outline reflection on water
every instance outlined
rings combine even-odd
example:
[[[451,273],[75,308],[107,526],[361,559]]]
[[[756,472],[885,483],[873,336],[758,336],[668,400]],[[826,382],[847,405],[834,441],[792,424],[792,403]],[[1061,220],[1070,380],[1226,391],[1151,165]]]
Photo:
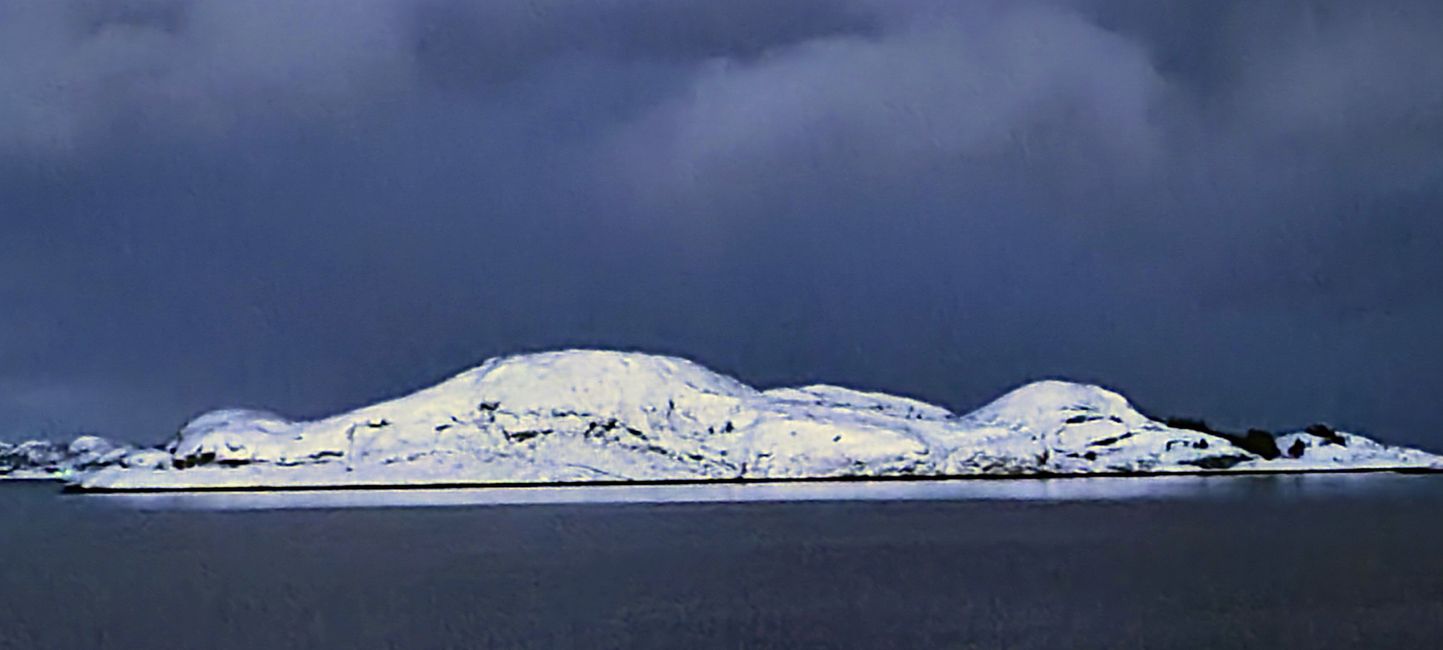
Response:
[[[1121,477],[1050,479],[733,484],[471,488],[374,490],[326,490],[287,492],[199,492],[87,495],[80,498],[142,509],[233,510],[406,507],[597,503],[664,503],[982,500],[1038,501],[1103,501],[1153,499],[1219,499],[1396,498],[1443,497],[1439,490],[1419,490],[1420,485],[1443,485],[1436,477],[1390,474],[1292,474],[1288,475]]]
[[[239,650],[301,648],[974,648],[1305,648],[1309,650],[1437,647],[1443,622],[1443,476],[1377,475],[1130,478],[1047,480],[496,489],[102,496],[61,494],[56,484],[0,485],[0,649]]]

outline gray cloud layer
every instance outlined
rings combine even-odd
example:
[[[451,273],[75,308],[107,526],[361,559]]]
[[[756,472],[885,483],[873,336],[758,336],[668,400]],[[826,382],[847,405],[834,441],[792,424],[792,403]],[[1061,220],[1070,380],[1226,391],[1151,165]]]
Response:
[[[311,416],[415,387],[495,352],[573,344],[637,347],[681,353],[758,383],[825,379],[907,392],[964,409],[1016,382],[1053,373],[1112,382],[1155,410],[1207,413],[1228,424],[1289,425],[1316,416],[1402,440],[1443,446],[1431,414],[1423,406],[1443,388],[1439,243],[1443,241],[1443,10],[1436,2],[1209,2],[1102,0],[995,2],[552,1],[548,2],[185,0],[0,2],[0,423],[0,436],[88,429],[153,440],[196,411],[235,402]]]

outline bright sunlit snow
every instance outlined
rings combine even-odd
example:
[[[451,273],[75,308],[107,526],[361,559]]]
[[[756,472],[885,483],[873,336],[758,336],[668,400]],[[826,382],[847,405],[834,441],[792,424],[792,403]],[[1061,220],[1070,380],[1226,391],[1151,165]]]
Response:
[[[1278,458],[1266,459],[1219,434],[1170,427],[1138,413],[1122,395],[1096,386],[1049,380],[1025,385],[964,416],[913,399],[822,385],[761,391],[680,358],[587,349],[501,357],[414,394],[316,421],[294,422],[272,413],[222,409],[196,418],[162,449],[135,450],[84,437],[63,450],[22,446],[0,448],[0,469],[13,474],[62,476],[82,487],[115,489],[448,484],[993,475],[1066,475],[1221,471],[1443,468],[1443,458],[1424,452],[1383,445],[1357,435],[1296,433],[1277,436]]]

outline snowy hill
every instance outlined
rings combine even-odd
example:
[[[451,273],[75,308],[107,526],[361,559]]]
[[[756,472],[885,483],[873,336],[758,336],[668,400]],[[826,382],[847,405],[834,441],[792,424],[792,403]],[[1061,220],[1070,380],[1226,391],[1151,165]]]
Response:
[[[88,435],[79,437],[68,443],[36,440],[15,444],[0,442],[0,479],[36,479],[69,478],[77,473],[119,464],[136,451],[130,447],[114,443],[103,438]]]
[[[161,450],[129,451],[105,464],[76,469],[75,485],[94,489],[152,489],[206,487],[525,483],[988,475],[1028,475],[1379,468],[1443,468],[1443,458],[1415,450],[1390,447],[1350,434],[1298,432],[1278,437],[1276,444],[1291,453],[1269,460],[1224,435],[1168,426],[1140,414],[1121,395],[1096,386],[1046,380],[1024,386],[963,417],[918,400],[824,385],[761,391],[680,358],[587,349],[499,357],[414,394],[316,421],[297,422],[266,412],[224,409],[197,417]]]

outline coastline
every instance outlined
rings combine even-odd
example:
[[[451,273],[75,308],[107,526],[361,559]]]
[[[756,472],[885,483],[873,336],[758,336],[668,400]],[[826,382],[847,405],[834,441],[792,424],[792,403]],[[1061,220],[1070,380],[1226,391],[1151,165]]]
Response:
[[[769,478],[701,478],[565,481],[414,481],[320,483],[192,484],[124,486],[87,486],[81,483],[70,483],[58,478],[30,478],[10,479],[65,482],[61,491],[72,494],[237,493],[400,490],[491,489],[584,488],[593,487],[719,485],[769,485],[876,482],[923,482],[1012,481],[1101,478],[1215,477],[1324,474],[1328,475],[1380,473],[1403,474],[1443,474],[1443,466],[1380,466],[1376,467],[1309,468],[1251,468],[1232,470],[1182,470],[1067,473],[1041,472],[1006,474],[836,476]]]

